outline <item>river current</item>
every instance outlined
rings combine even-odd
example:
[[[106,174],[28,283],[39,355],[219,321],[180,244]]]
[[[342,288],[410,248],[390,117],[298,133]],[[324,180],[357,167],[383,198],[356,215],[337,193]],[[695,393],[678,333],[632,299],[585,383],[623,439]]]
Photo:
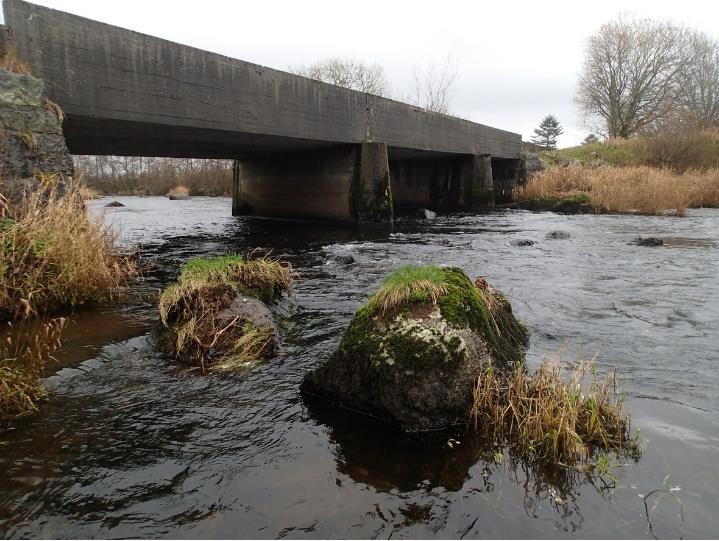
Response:
[[[392,232],[362,231],[322,224],[231,217],[229,198],[168,199],[121,197],[124,208],[105,209],[108,198],[90,204],[120,229],[122,242],[143,247],[146,277],[129,303],[82,311],[75,316],[54,372],[45,382],[54,393],[39,414],[18,420],[0,438],[0,537],[137,537],[372,538],[717,537],[719,520],[719,210],[693,209],[683,218],[599,215],[570,216],[509,210],[441,216],[434,220],[399,219]],[[389,271],[404,263],[434,263],[461,267],[473,278],[481,275],[507,295],[516,314],[530,328],[529,368],[560,349],[566,361],[596,354],[600,372],[617,367],[633,429],[639,429],[647,451],[637,463],[626,459],[613,466],[614,481],[567,470],[538,468],[461,431],[411,436],[357,416],[303,400],[298,389],[304,374],[330,356],[353,314]],[[174,278],[186,259],[259,248],[291,261],[299,276],[292,295],[274,307],[284,337],[281,356],[253,368],[229,374],[204,374],[159,354],[155,346],[156,292]],[[639,235],[663,238],[664,247],[644,247],[627,244]],[[568,231],[570,239],[547,240],[547,232]],[[533,246],[515,246],[517,239],[534,239]]]

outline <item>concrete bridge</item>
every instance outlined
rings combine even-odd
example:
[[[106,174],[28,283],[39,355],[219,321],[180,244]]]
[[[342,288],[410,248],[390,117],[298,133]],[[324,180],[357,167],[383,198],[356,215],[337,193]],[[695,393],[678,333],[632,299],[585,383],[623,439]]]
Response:
[[[418,206],[442,210],[469,209],[494,202],[495,191],[513,183],[520,172],[520,135],[425,110],[405,103],[339,87],[17,0],[4,0],[5,21],[19,57],[31,67],[33,74],[45,80],[50,98],[61,106],[65,114],[64,133],[72,154],[94,154],[234,159],[233,214],[252,213],[281,217],[321,219],[368,224],[391,223],[394,208]]]

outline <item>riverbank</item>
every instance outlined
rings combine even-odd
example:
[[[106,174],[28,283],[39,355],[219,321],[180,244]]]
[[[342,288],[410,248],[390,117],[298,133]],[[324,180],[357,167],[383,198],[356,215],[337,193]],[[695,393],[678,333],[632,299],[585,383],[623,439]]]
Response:
[[[514,190],[513,197],[516,207],[531,210],[549,210],[567,213],[612,213],[683,216],[687,208],[719,208],[719,169],[693,170],[677,173],[670,170],[646,166],[619,167],[609,166],[596,167],[580,164],[570,164],[565,166],[554,165],[538,172],[524,185]]]

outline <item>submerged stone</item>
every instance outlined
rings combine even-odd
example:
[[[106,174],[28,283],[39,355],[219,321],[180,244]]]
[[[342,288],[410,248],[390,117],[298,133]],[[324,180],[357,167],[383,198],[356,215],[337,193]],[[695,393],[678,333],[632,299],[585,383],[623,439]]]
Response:
[[[545,239],[550,240],[561,240],[568,239],[571,237],[570,233],[565,231],[558,230],[556,231],[550,231],[545,235]]]
[[[120,207],[125,207],[125,205],[118,201],[113,201],[111,202],[106,204],[105,207],[113,208]]]
[[[511,240],[511,245],[519,247],[532,246],[536,243],[533,240],[529,239],[516,239],[512,241]]]
[[[657,238],[653,237],[637,237],[628,244],[638,245],[639,246],[654,247],[661,246],[664,244],[662,239]]]
[[[386,293],[385,298],[396,298],[386,285],[362,308],[356,313],[345,333],[339,347],[327,361],[306,376],[301,387],[303,392],[320,397],[332,403],[394,423],[409,431],[440,429],[466,422],[477,378],[489,365],[499,369],[522,361],[528,339],[525,327],[513,316],[510,304],[503,295],[480,279],[475,286],[460,268],[434,268],[437,272],[433,291],[442,291],[436,296],[422,293],[429,279],[420,277],[413,283],[406,284],[406,290],[397,289],[399,298],[406,291],[405,301],[393,306],[379,305],[376,300]]]

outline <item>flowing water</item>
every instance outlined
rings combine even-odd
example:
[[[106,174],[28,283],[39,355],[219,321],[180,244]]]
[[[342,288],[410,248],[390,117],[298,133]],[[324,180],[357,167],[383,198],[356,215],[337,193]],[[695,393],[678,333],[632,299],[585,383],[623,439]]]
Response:
[[[509,211],[441,217],[433,221],[399,220],[392,233],[358,231],[327,225],[229,217],[231,202],[224,198],[194,198],[188,201],[127,197],[124,208],[107,210],[106,219],[120,226],[124,243],[142,244],[148,266],[137,298],[120,307],[102,307],[76,314],[57,367],[46,383],[54,392],[40,414],[19,420],[0,437],[0,537],[464,537],[611,537],[712,537],[719,529],[719,210],[693,210],[685,217],[575,216]],[[410,436],[356,416],[304,401],[297,390],[304,374],[328,357],[356,309],[391,269],[409,262],[456,265],[502,289],[531,332],[530,367],[535,367],[543,355],[565,348],[564,359],[597,352],[601,372],[617,366],[634,424],[646,442],[646,453],[638,462],[624,461],[614,466],[615,482],[559,468],[542,469],[514,459],[505,449],[501,458],[487,441],[458,431]],[[154,348],[155,292],[174,277],[187,257],[264,248],[291,261],[300,275],[293,295],[274,308],[285,337],[281,356],[257,367],[230,374],[207,374],[174,363]],[[626,244],[636,236],[663,237],[665,246],[652,248]],[[551,230],[569,231],[569,240],[545,240]],[[512,240],[534,239],[534,246],[514,246]],[[107,199],[92,203],[99,213]]]

